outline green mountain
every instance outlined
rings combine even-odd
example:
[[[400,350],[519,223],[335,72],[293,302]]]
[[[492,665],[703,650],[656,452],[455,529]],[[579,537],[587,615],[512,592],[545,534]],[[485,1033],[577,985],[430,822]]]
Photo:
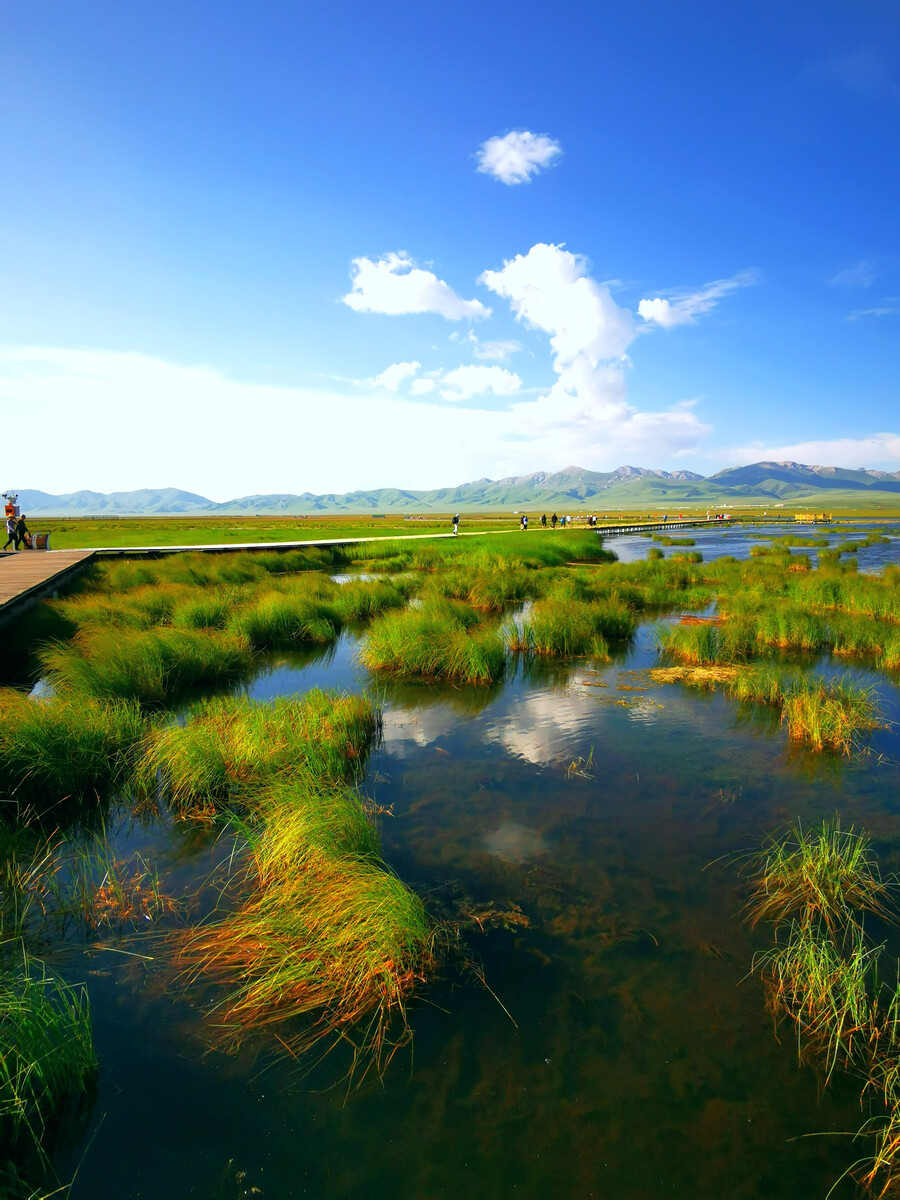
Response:
[[[619,509],[638,508],[716,507],[731,503],[788,503],[824,507],[864,502],[891,505],[900,504],[900,473],[803,465],[795,462],[762,462],[723,470],[708,478],[689,471],[671,472],[624,466],[610,472],[594,472],[574,465],[555,472],[539,472],[493,480],[485,478],[453,487],[422,491],[390,488],[344,493],[251,495],[220,503],[177,489],[144,490],[106,494],[84,491],[57,496],[37,491],[22,491],[19,495],[22,510],[34,515],[118,515],[165,514],[250,515],[353,514],[391,512],[430,513],[531,510],[564,512],[592,509],[599,514]]]

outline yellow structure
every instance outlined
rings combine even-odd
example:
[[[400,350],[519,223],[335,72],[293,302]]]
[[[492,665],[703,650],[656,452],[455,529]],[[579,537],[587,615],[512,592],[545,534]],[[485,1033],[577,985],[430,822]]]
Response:
[[[827,523],[831,521],[831,514],[823,513],[807,513],[803,514],[799,513],[795,514],[795,521],[803,523]]]

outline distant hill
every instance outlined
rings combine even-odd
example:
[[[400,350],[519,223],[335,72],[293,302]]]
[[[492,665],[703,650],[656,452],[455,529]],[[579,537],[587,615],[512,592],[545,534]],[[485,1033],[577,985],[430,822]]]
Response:
[[[761,462],[727,469],[707,477],[688,471],[669,472],[625,465],[611,472],[594,472],[574,465],[555,472],[539,472],[493,480],[485,478],[453,487],[422,491],[388,488],[337,494],[287,494],[249,495],[218,504],[196,494],[171,488],[105,494],[87,491],[58,495],[23,489],[18,498],[24,512],[34,515],[247,515],[354,514],[378,512],[445,513],[452,510],[497,511],[520,509],[605,509],[686,504],[714,506],[749,501],[806,503],[818,506],[851,502],[861,498],[895,503],[900,497],[900,473],[813,466],[790,462]]]

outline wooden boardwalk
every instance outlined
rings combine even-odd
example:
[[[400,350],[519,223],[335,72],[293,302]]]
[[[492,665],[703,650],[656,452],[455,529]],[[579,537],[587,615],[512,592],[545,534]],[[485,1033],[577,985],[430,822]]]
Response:
[[[25,612],[40,599],[50,596],[80,573],[94,556],[92,550],[36,551],[22,550],[18,552],[0,554],[0,626]]]

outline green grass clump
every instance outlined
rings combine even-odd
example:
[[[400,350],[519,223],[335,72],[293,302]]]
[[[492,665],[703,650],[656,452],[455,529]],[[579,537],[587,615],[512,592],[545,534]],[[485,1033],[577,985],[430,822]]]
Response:
[[[652,546],[648,549],[647,558],[648,561],[664,559],[664,551],[657,546]]]
[[[370,627],[360,654],[361,661],[369,670],[431,678],[449,679],[474,684],[486,684],[500,678],[505,670],[506,660],[503,640],[497,629],[481,627],[476,613],[466,606],[449,601],[428,599],[419,608],[385,614]]]
[[[510,630],[509,641],[511,649],[537,655],[583,655],[609,659],[609,640],[627,638],[634,632],[635,620],[633,613],[624,604],[612,602],[580,602],[552,597],[535,603],[523,621],[520,629]]]
[[[487,570],[512,566],[533,569],[562,566],[571,562],[599,563],[616,561],[616,554],[603,548],[600,537],[595,533],[558,530],[502,534],[473,538],[464,537],[410,542],[383,540],[345,548],[355,561],[384,569],[436,569],[453,566],[466,566],[481,570]]]
[[[42,815],[66,800],[80,801],[110,791],[128,781],[137,748],[146,731],[138,709],[128,702],[103,702],[88,698],[58,696],[48,701],[34,701],[19,692],[4,688],[0,693],[0,796],[16,803],[20,810],[29,809]]]
[[[699,665],[720,664],[746,661],[756,653],[756,639],[753,627],[746,620],[732,619],[722,624],[708,623],[671,625],[659,630],[658,643],[661,651],[683,662]]]
[[[236,611],[228,622],[228,631],[258,649],[286,648],[304,644],[328,644],[337,638],[340,627],[340,618],[335,609],[311,598],[275,591],[262,594],[255,601]]]
[[[404,606],[412,589],[408,581],[354,581],[341,584],[335,592],[331,606],[342,622],[350,622],[368,620],[385,611]]]
[[[792,740],[802,741],[816,750],[828,749],[848,755],[859,740],[859,734],[877,728],[880,722],[872,690],[861,685],[842,681],[811,681],[807,679],[796,678],[785,692],[782,702],[782,719]]]
[[[89,1005],[85,991],[68,986],[45,970],[44,966],[26,958],[20,966],[0,972],[0,1128],[7,1146],[19,1144],[46,1157],[44,1148],[54,1119],[64,1107],[88,1089],[94,1080],[97,1064],[92,1045]]]
[[[378,852],[378,840],[358,797],[349,789],[332,785],[324,789],[307,775],[298,775],[258,795],[259,827],[253,832],[244,886],[250,885],[250,897],[236,912],[189,935],[182,956],[188,968],[221,984],[228,993],[212,1013],[217,1027],[231,1043],[239,1043],[249,1031],[279,1024],[281,1042],[296,1055],[322,1038],[343,1037],[381,1066],[409,1034],[404,1015],[405,1000],[433,964],[435,931],[419,898],[382,864]],[[391,1033],[396,1017],[402,1026],[399,1037]],[[305,1019],[285,1028],[288,1018]]]
[[[653,536],[653,541],[666,546],[680,546],[687,547],[694,546],[697,542],[692,538],[676,538],[664,535]]]
[[[149,787],[161,773],[175,808],[184,813],[232,799],[245,800],[262,782],[304,771],[326,781],[354,780],[362,771],[368,750],[380,730],[380,714],[369,699],[360,695],[338,695],[314,689],[299,700],[287,696],[268,703],[256,703],[244,697],[217,697],[196,705],[187,723],[156,728],[152,733],[139,768],[139,776]]]
[[[200,630],[213,629],[224,629],[241,599],[240,589],[232,587],[212,587],[193,592],[173,606],[170,616],[171,622],[175,627]]]
[[[252,669],[253,657],[249,644],[241,638],[213,632],[159,627],[145,630],[121,630],[88,629],[78,634],[68,643],[53,643],[41,649],[39,658],[51,683],[62,694],[88,696],[103,699],[134,699],[144,704],[166,704],[195,689],[220,685],[248,677]]]
[[[766,920],[778,925],[794,920],[803,930],[823,924],[834,937],[845,926],[858,923],[858,912],[870,912],[885,918],[889,909],[889,887],[883,880],[867,834],[852,827],[847,831],[837,819],[806,830],[799,824],[784,835],[768,838],[761,855],[753,860],[750,875],[752,894],[748,909],[752,924]]]

